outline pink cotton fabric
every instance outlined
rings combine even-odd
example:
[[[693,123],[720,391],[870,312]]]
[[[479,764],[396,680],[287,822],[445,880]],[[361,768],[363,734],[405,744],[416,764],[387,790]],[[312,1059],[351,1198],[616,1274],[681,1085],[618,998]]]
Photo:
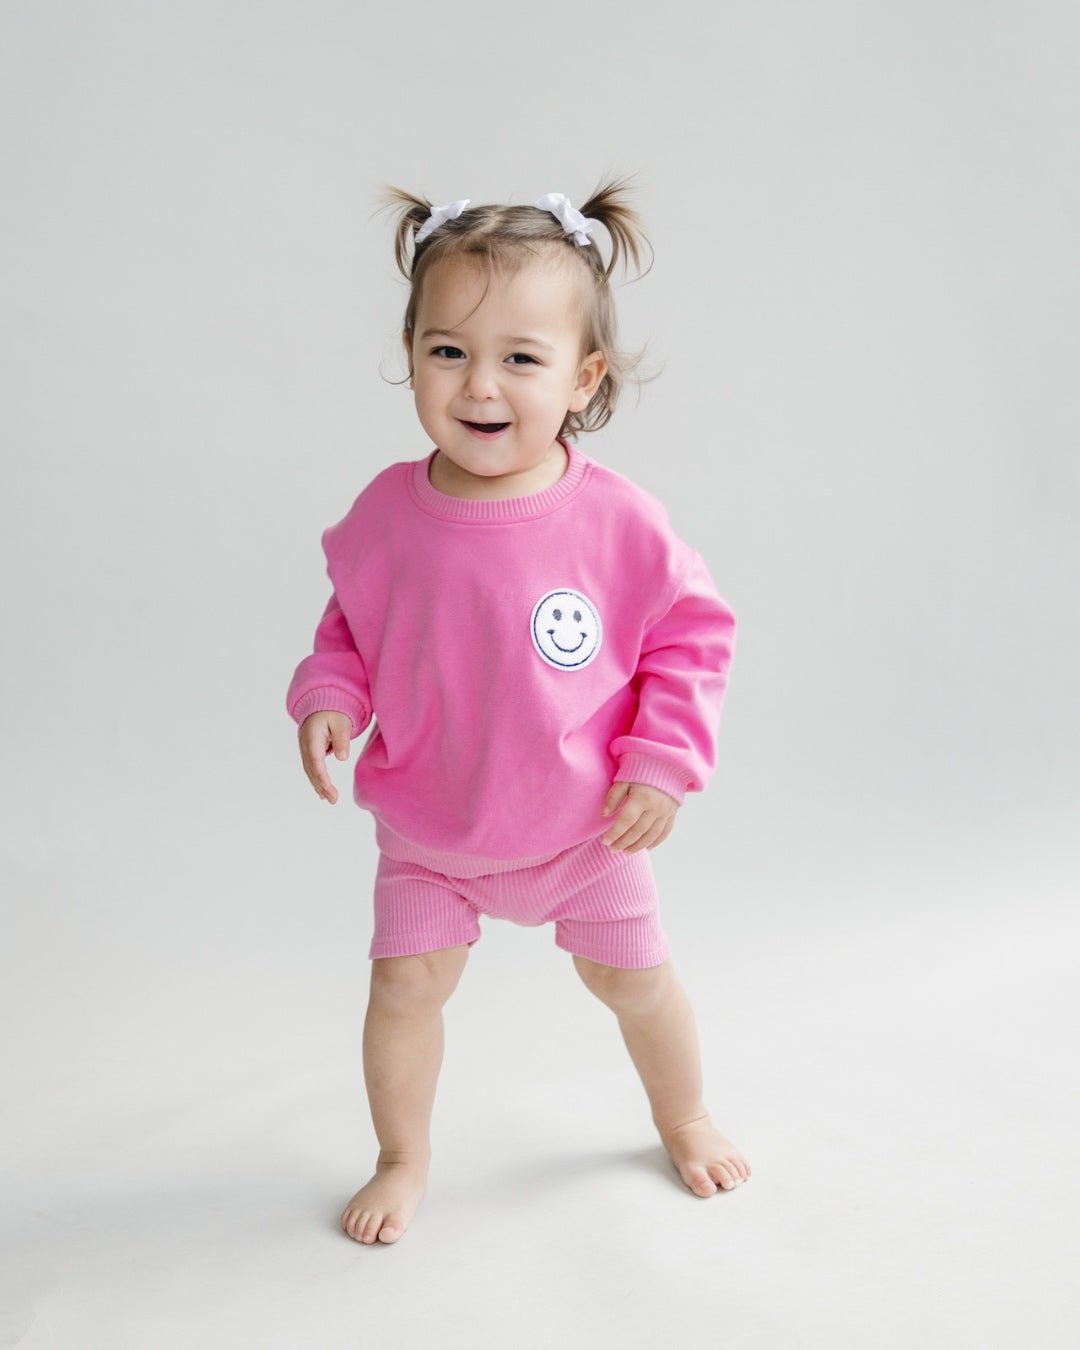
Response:
[[[480,914],[531,927],[554,922],[556,947],[606,965],[624,968],[643,968],[659,965],[670,957],[670,947],[659,920],[655,878],[647,849],[632,854],[612,850],[595,837],[536,864],[508,861],[489,873],[454,876],[380,853],[374,889],[375,928],[369,951],[370,960],[409,955],[475,942],[481,937]]]
[[[418,460],[400,461],[377,473],[341,520],[322,534],[331,591],[310,652],[296,668],[285,701],[298,724],[314,711],[335,710],[349,715],[353,739],[370,727],[354,769],[353,801],[373,814],[382,851],[399,858],[463,876],[470,870],[545,859],[596,838],[612,823],[600,810],[613,781],[650,784],[680,802],[688,791],[703,791],[716,767],[716,741],[736,633],[733,611],[719,594],[701,556],[673,531],[661,501],[567,441],[568,467],[558,482],[535,494],[499,500],[458,499],[438,491],[429,481],[434,451]],[[418,851],[403,859],[398,839]]]

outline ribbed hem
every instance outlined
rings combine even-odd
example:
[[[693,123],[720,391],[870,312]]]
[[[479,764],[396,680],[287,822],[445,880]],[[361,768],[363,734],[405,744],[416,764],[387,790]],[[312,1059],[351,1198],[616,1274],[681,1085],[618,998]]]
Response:
[[[618,770],[614,777],[613,782],[623,781],[638,782],[658,788],[682,803],[690,781],[686,773],[650,755],[640,752],[627,752],[621,756]]]
[[[415,955],[461,945],[473,945],[482,935],[479,923],[473,918],[471,931],[465,931],[459,934],[448,933],[444,930],[407,934],[397,934],[382,940],[373,938],[369,946],[368,956],[370,960],[409,955]]]
[[[299,725],[313,713],[321,711],[334,711],[346,714],[350,719],[352,726],[350,739],[359,736],[370,719],[370,712],[353,696],[338,686],[324,686],[309,691],[298,700],[289,713]]]
[[[409,862],[455,877],[474,877],[515,870],[549,861],[565,849],[554,853],[509,859],[487,857],[431,848],[404,837],[392,829],[376,815],[375,820],[376,842],[381,852],[396,861]],[[570,841],[569,847],[580,841]]]
[[[417,505],[427,513],[442,519],[473,523],[505,523],[536,518],[550,513],[577,495],[587,482],[591,468],[591,460],[570,441],[562,440],[569,458],[566,470],[557,482],[535,493],[499,499],[472,499],[460,498],[441,492],[432,485],[429,478],[429,468],[438,451],[437,446],[425,458],[415,461],[408,479],[410,492]]]
[[[565,920],[557,926],[555,945],[573,955],[581,956],[600,964],[629,969],[649,968],[662,964],[670,958],[672,949],[656,912],[637,919],[624,920],[616,924],[585,924]]]

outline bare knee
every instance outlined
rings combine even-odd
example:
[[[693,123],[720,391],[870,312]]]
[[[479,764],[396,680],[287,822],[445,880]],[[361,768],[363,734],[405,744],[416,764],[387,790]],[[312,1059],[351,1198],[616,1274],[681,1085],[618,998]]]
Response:
[[[456,988],[468,957],[468,943],[425,953],[374,959],[371,964],[371,996],[383,1009],[411,1013],[427,1010],[433,1013],[441,1009]]]
[[[631,969],[610,966],[573,954],[574,964],[587,988],[618,1015],[627,1012],[645,1010],[662,997],[673,979],[673,971],[670,959],[659,965],[647,968]]]

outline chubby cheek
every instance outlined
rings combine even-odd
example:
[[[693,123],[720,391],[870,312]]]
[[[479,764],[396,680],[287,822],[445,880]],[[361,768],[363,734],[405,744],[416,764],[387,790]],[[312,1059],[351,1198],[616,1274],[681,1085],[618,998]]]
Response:
[[[455,396],[455,390],[451,381],[434,377],[429,373],[420,379],[414,381],[414,388],[418,403],[433,410],[444,407],[451,398]]]
[[[563,382],[553,379],[549,381],[532,380],[528,390],[523,391],[518,401],[521,408],[537,416],[543,417],[562,416],[568,407],[570,400],[570,393]]]

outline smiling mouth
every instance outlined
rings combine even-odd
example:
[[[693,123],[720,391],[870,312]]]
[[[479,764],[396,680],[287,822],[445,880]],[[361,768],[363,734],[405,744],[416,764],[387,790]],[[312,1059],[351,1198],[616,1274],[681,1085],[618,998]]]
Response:
[[[565,654],[570,654],[579,650],[586,638],[586,632],[581,632],[581,640],[572,648],[564,648],[553,638],[554,630],[550,629],[548,632],[553,644],[557,647],[559,651]]]
[[[480,431],[484,431],[491,432],[501,430],[508,426],[509,422],[475,422],[462,419],[466,425]]]

